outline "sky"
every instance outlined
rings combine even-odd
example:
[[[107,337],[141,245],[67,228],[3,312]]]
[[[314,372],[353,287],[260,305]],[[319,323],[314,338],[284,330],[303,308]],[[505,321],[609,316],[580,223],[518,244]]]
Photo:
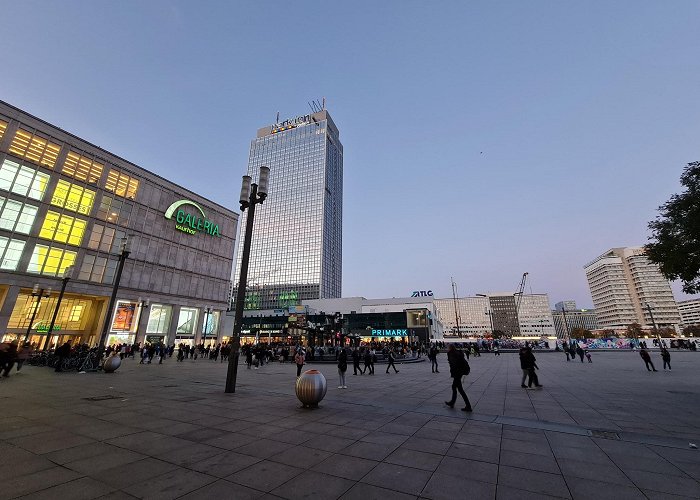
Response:
[[[460,296],[517,290],[523,272],[529,272],[526,292],[549,293],[550,303],[573,298],[581,308],[593,305],[582,266],[610,248],[645,245],[658,207],[680,190],[679,177],[686,163],[700,159],[700,39],[697,35],[699,1],[444,1],[266,2],[214,1],[0,0],[3,23],[3,47],[0,53],[0,99],[18,107],[237,212],[237,198],[255,131],[276,121],[310,112],[309,101],[325,99],[344,147],[343,296],[405,297],[415,290],[432,290],[437,297],[450,297],[453,277]],[[677,300],[689,298],[674,284]]]

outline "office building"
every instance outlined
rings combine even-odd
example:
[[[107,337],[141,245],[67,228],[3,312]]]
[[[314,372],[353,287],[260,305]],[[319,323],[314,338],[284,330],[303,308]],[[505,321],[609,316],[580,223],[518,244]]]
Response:
[[[552,315],[556,332],[556,337],[561,338],[574,337],[576,332],[582,330],[592,331],[599,328],[595,310],[579,309],[570,309],[556,309],[552,311]]]
[[[0,101],[0,329],[4,340],[28,338],[30,342],[43,347],[54,313],[53,342],[71,341],[96,345],[105,322],[108,322],[108,343],[151,340],[169,343],[194,343],[203,337],[222,340],[218,322],[227,305],[226,298],[232,265],[238,214],[197,194],[6,103]],[[106,311],[124,243],[128,251],[113,311]],[[58,304],[59,291],[65,282],[65,293]]]
[[[523,294],[521,299],[512,293],[494,293],[490,294],[480,294],[474,297],[448,298],[434,300],[444,326],[445,336],[477,337],[484,336],[491,336],[495,331],[497,336],[505,335],[510,337],[525,336],[531,337],[548,336],[554,336],[555,332],[548,296],[544,294]],[[457,312],[455,315],[455,304]]]
[[[682,327],[700,325],[700,299],[692,299],[678,302],[678,307],[681,319]]]
[[[256,181],[260,166],[270,167],[268,196],[264,203],[256,208],[248,275],[245,309],[258,310],[284,308],[300,304],[305,300],[340,297],[342,286],[342,218],[343,186],[343,150],[338,130],[327,111],[323,110],[259,129],[251,144],[247,173]],[[243,238],[240,238],[234,282],[234,301],[239,279]]]
[[[576,310],[576,302],[573,300],[564,300],[566,301],[561,301],[556,303],[555,306],[555,310],[560,311],[572,311]]]
[[[584,267],[596,312],[598,323],[601,328],[621,328],[636,322],[646,328],[653,328],[652,314],[657,326],[676,328],[680,322],[680,315],[669,282],[661,273],[658,267],[647,258],[643,247],[624,247],[611,249],[599,256]]]

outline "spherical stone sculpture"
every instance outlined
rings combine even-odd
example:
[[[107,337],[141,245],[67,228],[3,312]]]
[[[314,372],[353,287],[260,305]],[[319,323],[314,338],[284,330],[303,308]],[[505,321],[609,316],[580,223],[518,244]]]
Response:
[[[105,361],[103,365],[103,371],[107,373],[112,373],[120,367],[121,363],[121,358],[116,353],[112,353]]]
[[[304,372],[297,378],[296,385],[296,395],[301,402],[304,408],[317,408],[320,401],[325,397],[327,390],[327,382],[325,376],[317,370],[312,369]]]

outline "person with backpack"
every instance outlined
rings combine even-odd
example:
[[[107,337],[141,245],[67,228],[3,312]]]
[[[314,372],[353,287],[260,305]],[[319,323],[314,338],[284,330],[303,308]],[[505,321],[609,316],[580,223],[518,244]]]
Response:
[[[452,396],[450,401],[445,401],[445,404],[453,409],[457,396],[457,391],[462,397],[466,406],[461,411],[469,412],[473,411],[471,405],[462,385],[462,377],[470,373],[470,367],[468,362],[465,357],[463,352],[455,348],[454,344],[449,344],[448,349],[447,356],[450,369],[450,375],[453,379],[452,386]]]

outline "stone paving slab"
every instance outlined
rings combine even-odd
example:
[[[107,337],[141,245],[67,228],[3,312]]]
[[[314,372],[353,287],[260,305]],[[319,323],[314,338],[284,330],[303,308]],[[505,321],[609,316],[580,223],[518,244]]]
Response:
[[[236,394],[223,394],[226,364],[204,360],[145,365],[127,359],[115,374],[58,373],[30,366],[0,382],[0,406],[4,413],[0,433],[0,500],[16,498],[126,499],[135,498],[240,498],[449,499],[460,498],[511,499],[700,498],[700,451],[689,446],[700,442],[700,354],[673,351],[674,372],[648,373],[636,352],[595,353],[593,363],[568,362],[558,353],[537,353],[542,390],[520,389],[521,372],[516,354],[471,358],[472,373],[464,381],[475,412],[467,414],[443,405],[451,390],[444,356],[439,360],[444,372],[432,374],[428,363],[403,364],[399,373],[349,376],[347,390],[338,390],[334,365],[314,365],[328,378],[328,393],[318,410],[302,410],[294,394],[295,366],[275,363],[251,371],[241,366]]]

